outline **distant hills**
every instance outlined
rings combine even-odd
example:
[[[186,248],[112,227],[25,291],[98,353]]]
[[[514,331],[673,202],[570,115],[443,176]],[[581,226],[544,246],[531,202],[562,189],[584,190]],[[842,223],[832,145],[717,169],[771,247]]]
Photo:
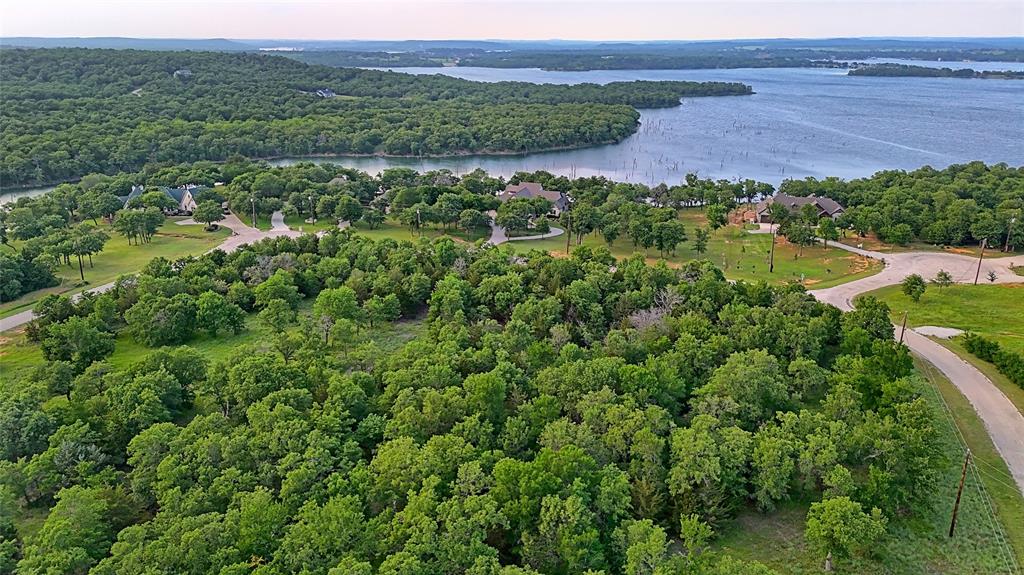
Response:
[[[9,47],[43,48],[64,47],[163,50],[228,51],[248,51],[273,48],[288,48],[311,51],[416,52],[445,51],[499,51],[506,50],[529,51],[619,51],[653,53],[665,51],[679,52],[690,50],[738,49],[755,47],[781,49],[843,49],[847,50],[938,49],[954,50],[987,49],[1024,49],[1024,37],[986,38],[852,38],[798,39],[780,38],[700,41],[595,41],[551,40],[537,41],[493,40],[356,40],[226,39],[222,38],[200,39],[170,38],[82,37],[44,38],[40,37],[0,37],[0,46]]]

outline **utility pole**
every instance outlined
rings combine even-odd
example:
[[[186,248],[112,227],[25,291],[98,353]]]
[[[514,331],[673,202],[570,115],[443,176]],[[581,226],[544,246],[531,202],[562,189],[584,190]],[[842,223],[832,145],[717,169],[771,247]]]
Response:
[[[770,225],[771,246],[770,250],[769,273],[773,273],[774,265],[774,250],[775,242],[774,221]]]
[[[250,197],[250,201],[252,206],[252,215],[253,227],[256,228],[257,226],[256,216],[255,201],[253,197]]]
[[[1010,251],[1009,247],[1014,225],[1016,221],[1016,217],[1012,217],[1009,222],[1006,239],[1003,251],[1008,252]]]
[[[417,218],[417,230],[422,237],[422,231],[421,212],[419,208],[418,207],[416,212]]]
[[[908,313],[909,312],[905,311],[903,317],[902,322],[902,326],[899,341],[900,344],[902,344],[904,340],[904,336],[906,328]]]
[[[568,257],[570,250],[570,241],[572,233],[571,228],[571,210],[567,210],[566,213],[567,218],[566,227],[565,233],[566,233],[566,254]]]
[[[974,285],[977,285],[980,274],[981,267],[987,242],[987,239],[983,239],[981,243],[981,252],[980,252]]]
[[[970,461],[971,453],[969,449],[967,449],[963,466],[962,473],[952,514],[951,520],[948,537],[953,538],[957,518],[958,510],[966,477],[966,473],[969,462]]]
[[[316,222],[316,216],[314,207],[313,202],[313,196],[309,196],[309,200],[311,213],[311,223],[315,224]]]

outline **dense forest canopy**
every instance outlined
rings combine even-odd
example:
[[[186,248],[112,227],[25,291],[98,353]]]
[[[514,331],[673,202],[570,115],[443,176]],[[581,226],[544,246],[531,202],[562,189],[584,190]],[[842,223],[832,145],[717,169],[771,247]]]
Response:
[[[846,315],[794,287],[730,283],[707,261],[679,269],[647,265],[641,256],[616,262],[605,249],[578,248],[570,259],[469,246],[452,241],[376,242],[336,230],[326,235],[268,240],[228,255],[220,251],[177,261],[157,259],[107,293],[73,301],[55,296],[42,301],[28,335],[40,342],[46,363],[3,381],[0,413],[0,567],[20,573],[333,574],[765,574],[770,570],[708,549],[714,534],[741,508],[755,506],[767,513],[790,498],[810,498],[807,540],[824,555],[869,554],[890,525],[911,520],[947,463],[937,443],[936,417],[918,390],[907,349],[895,343],[886,307],[873,299]],[[262,325],[263,341],[211,360],[190,346],[256,327]],[[22,513],[44,513],[39,532],[22,541],[11,525]],[[107,361],[126,338],[146,350],[126,364]],[[380,329],[415,331],[408,342],[374,339]]]
[[[1012,167],[1005,164],[986,165],[980,161],[966,164],[952,165],[942,170],[926,167],[908,172],[900,170],[881,171],[870,177],[846,181],[838,178],[789,180],[782,183],[779,190],[794,196],[823,195],[840,202],[846,209],[838,224],[862,234],[873,232],[885,242],[904,244],[917,240],[937,245],[956,245],[977,244],[986,239],[989,246],[1024,248],[1024,167]]]
[[[5,185],[26,185],[74,179],[90,172],[114,172],[140,169],[145,163],[222,160],[234,154],[256,157],[321,154],[435,155],[474,152],[521,152],[618,142],[637,129],[637,108],[677,106],[681,97],[750,94],[750,86],[732,83],[664,82],[618,82],[605,85],[540,85],[514,82],[480,83],[440,76],[416,76],[387,72],[306,65],[287,58],[255,54],[54,49],[36,50],[2,49],[0,63],[4,71],[4,88],[0,96],[0,180]]]

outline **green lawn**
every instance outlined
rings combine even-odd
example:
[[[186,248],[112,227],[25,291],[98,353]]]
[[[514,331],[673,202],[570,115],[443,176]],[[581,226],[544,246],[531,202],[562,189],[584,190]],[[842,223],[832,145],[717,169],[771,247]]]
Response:
[[[285,216],[284,220],[286,225],[293,230],[300,231],[304,233],[315,233],[321,231],[327,231],[337,228],[337,221],[333,218],[319,219],[314,223],[310,223],[306,221],[306,217],[302,215]]]
[[[903,246],[881,242],[872,232],[862,239],[854,234],[840,240],[844,244],[855,247],[861,244],[864,249],[885,253],[900,253],[925,251],[957,254],[977,257],[980,253],[980,245],[948,246],[940,246],[920,241],[915,241]],[[985,252],[985,258],[992,258],[1018,255],[1014,252],[1003,252],[999,249],[987,248]]]
[[[752,281],[765,280],[774,285],[798,280],[811,289],[828,287],[877,273],[882,267],[880,262],[852,254],[837,248],[825,248],[821,246],[806,247],[801,251],[781,237],[776,240],[774,273],[768,273],[768,259],[772,238],[767,234],[751,234],[736,225],[725,226],[713,233],[706,252],[698,255],[693,248],[692,237],[702,218],[687,210],[681,218],[687,225],[687,232],[691,239],[680,245],[675,254],[664,258],[671,265],[680,265],[697,258],[705,258],[721,268],[728,278]],[[662,259],[662,254],[655,249],[635,248],[627,235],[616,239],[610,249],[615,258],[625,258],[638,251],[652,262]],[[540,240],[516,242],[512,245],[521,252],[537,249],[565,255],[566,241],[564,236]],[[608,245],[597,233],[586,236],[584,245],[595,247]]]
[[[914,302],[907,296],[903,294],[899,285],[886,287],[866,294],[875,296],[887,303],[891,309],[894,321],[899,321],[904,311],[908,312],[908,326],[915,327],[925,325],[948,327],[972,331],[997,341],[1008,349],[1024,354],[1024,284],[999,284],[995,285],[954,285],[943,289],[930,284],[919,302]]]
[[[226,358],[239,346],[254,344],[269,348],[274,336],[259,325],[255,314],[249,314],[246,318],[246,330],[236,335],[223,333],[215,338],[200,332],[186,344],[198,350],[212,361]],[[6,337],[0,336],[0,364],[5,378],[16,379],[46,361],[38,344],[28,341],[24,334],[18,333]],[[386,351],[390,351],[419,334],[427,324],[417,319],[410,319],[369,329],[360,330],[359,343],[372,339]],[[106,360],[118,369],[125,368],[154,350],[136,342],[124,331],[117,336],[114,353]],[[299,315],[308,315],[313,301],[307,299],[300,302]],[[295,330],[301,329],[296,325],[290,329]]]
[[[82,285],[76,260],[69,266],[61,266],[55,271],[61,285],[25,294],[16,300],[0,304],[0,318],[28,309],[47,293],[68,294],[113,281],[120,275],[134,272],[140,269],[154,257],[162,256],[170,259],[203,253],[219,245],[232,232],[223,227],[211,232],[205,231],[202,224],[182,226],[169,219],[158,230],[150,243],[130,246],[125,238],[112,232],[106,224],[97,227],[105,228],[111,236],[102,252],[93,256],[93,268],[86,261],[84,269],[86,284]]]
[[[417,241],[421,236],[430,239],[445,236],[449,236],[456,240],[472,243],[490,237],[490,228],[485,228],[468,233],[460,229],[452,228],[446,230],[439,226],[428,225],[422,227],[418,233],[390,218],[384,221],[377,229],[371,229],[362,222],[356,222],[351,228],[353,232],[375,240],[379,240],[387,238],[394,239],[398,241]]]
[[[946,399],[984,475],[969,475],[961,502],[956,537],[947,538],[948,523],[960,475],[963,454],[952,423],[944,414],[943,400],[922,381],[922,391],[937,411],[940,430],[949,461],[929,509],[922,509],[917,517],[891,520],[888,536],[870,558],[835,559],[835,572],[841,574],[952,574],[1007,573],[1005,550],[996,537],[990,512],[976,477],[981,477],[997,511],[998,520],[1008,530],[1018,562],[1024,561],[1024,500],[1008,478],[1008,471],[989,441],[982,424],[966,401],[948,381],[944,383],[931,379]],[[807,547],[803,534],[809,501],[790,501],[771,514],[763,514],[753,509],[743,511],[720,531],[715,547],[741,558],[760,561],[784,574],[821,574],[823,559]]]

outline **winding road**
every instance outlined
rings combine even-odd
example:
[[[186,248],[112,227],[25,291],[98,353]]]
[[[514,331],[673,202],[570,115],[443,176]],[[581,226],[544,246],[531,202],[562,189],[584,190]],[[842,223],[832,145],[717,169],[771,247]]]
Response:
[[[934,365],[956,386],[972,405],[984,424],[995,446],[1006,463],[1020,491],[1024,494],[1024,416],[1001,390],[983,373],[948,349],[916,331],[907,329],[904,342],[912,352]],[[850,310],[855,296],[886,286],[897,284],[910,274],[918,274],[927,279],[933,278],[938,271],[945,270],[959,283],[973,283],[978,270],[978,258],[946,253],[916,252],[883,254],[835,243],[831,246],[886,262],[884,269],[877,274],[825,289],[809,291],[818,299],[844,310]],[[988,272],[996,273],[995,283],[1011,283],[1024,282],[1024,277],[1015,274],[1010,266],[1024,266],[1024,255],[982,260],[979,283],[987,283]]]

